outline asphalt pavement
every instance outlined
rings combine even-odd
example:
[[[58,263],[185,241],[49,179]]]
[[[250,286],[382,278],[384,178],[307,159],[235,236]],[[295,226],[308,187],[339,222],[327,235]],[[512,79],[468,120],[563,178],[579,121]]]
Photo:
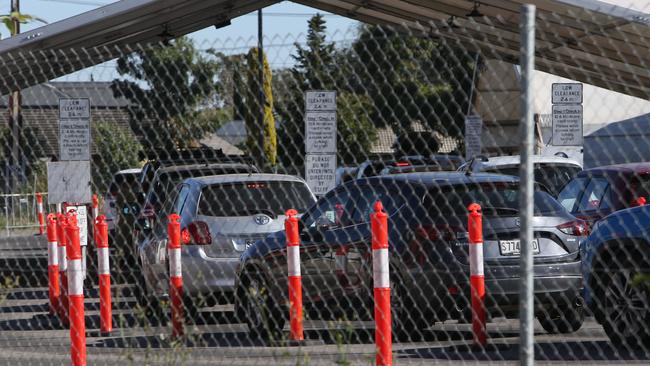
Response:
[[[372,322],[344,322],[307,320],[305,324],[306,343],[300,345],[270,344],[249,337],[247,326],[237,322],[230,306],[203,308],[194,324],[187,325],[187,337],[180,341],[170,341],[171,327],[151,321],[136,305],[136,299],[131,296],[131,287],[127,284],[115,286],[113,290],[113,332],[109,335],[100,334],[98,293],[96,287],[86,291],[87,352],[88,365],[372,365],[374,358],[374,351]],[[70,364],[69,330],[63,327],[57,317],[48,314],[47,289],[38,277],[47,275],[45,269],[30,267],[42,264],[45,241],[42,237],[25,236],[24,238],[0,238],[0,264],[21,263],[28,266],[20,269],[1,267],[4,278],[0,292],[0,365],[53,365]],[[393,349],[395,365],[418,364],[518,364],[518,321],[495,318],[488,326],[490,348],[478,349],[471,346],[471,325],[452,322],[437,324],[422,333],[422,338],[413,342],[395,343]],[[535,356],[538,364],[650,364],[650,353],[631,350],[620,350],[613,347],[599,325],[590,317],[578,332],[567,335],[548,335],[536,323]],[[27,275],[34,280],[15,284],[6,274]]]

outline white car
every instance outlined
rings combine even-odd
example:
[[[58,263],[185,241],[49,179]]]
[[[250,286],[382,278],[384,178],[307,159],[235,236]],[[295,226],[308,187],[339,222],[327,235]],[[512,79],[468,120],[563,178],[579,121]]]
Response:
[[[558,155],[553,156],[533,155],[532,160],[534,168],[534,173],[535,181],[541,184],[548,189],[550,194],[556,197],[561,189],[583,169],[581,164],[577,161],[566,157]],[[459,167],[458,171],[465,172],[469,171],[474,172],[484,172],[495,173],[514,176],[519,176],[520,158],[519,154],[511,156],[504,156],[490,157],[478,156],[468,161]]]

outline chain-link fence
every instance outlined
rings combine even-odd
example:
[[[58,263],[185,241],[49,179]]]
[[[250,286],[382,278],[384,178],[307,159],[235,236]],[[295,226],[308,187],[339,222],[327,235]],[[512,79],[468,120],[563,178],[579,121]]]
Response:
[[[534,356],[538,361],[592,362],[647,361],[650,357],[650,212],[645,203],[650,194],[650,155],[645,138],[650,115],[650,102],[590,85],[607,86],[607,77],[618,76],[611,88],[636,95],[649,77],[631,71],[647,58],[592,59],[593,63],[546,64],[528,80],[516,54],[506,60],[498,51],[519,39],[519,34],[460,42],[439,34],[461,28],[456,17],[426,26],[427,31],[366,25],[342,33],[328,34],[326,18],[315,16],[306,23],[307,34],[265,38],[262,53],[254,39],[200,42],[184,37],[161,43],[115,48],[46,51],[14,55],[14,60],[40,60],[27,79],[46,81],[20,90],[20,111],[3,96],[0,106],[5,112],[3,171],[5,214],[26,210],[31,232],[1,237],[0,267],[4,280],[0,294],[0,358],[16,364],[61,364],[70,362],[70,335],[66,330],[66,313],[79,314],[76,305],[64,305],[65,292],[79,290],[71,278],[66,291],[63,278],[50,268],[54,254],[62,270],[62,253],[47,235],[31,236],[37,232],[36,205],[17,193],[47,191],[46,214],[75,206],[84,246],[85,346],[89,364],[367,364],[410,363],[508,362]],[[98,249],[93,204],[56,198],[80,192],[96,193],[108,230],[112,330],[106,329],[103,250]],[[90,140],[90,187],[51,172],[55,163]],[[571,23],[563,47],[580,49],[583,37],[605,37],[606,28],[595,18],[592,23]],[[523,278],[521,252],[529,256],[533,324],[520,311]],[[63,109],[70,118],[70,99],[88,99],[90,130],[84,132],[84,116],[61,128]],[[620,31],[606,47],[609,55],[630,43],[648,38]],[[519,156],[526,136],[520,133],[523,110],[529,111],[532,157]],[[83,64],[90,68],[62,79],[50,80],[50,71]],[[536,52],[556,52],[544,34],[538,35]],[[559,15],[536,20],[545,28],[568,19]],[[385,232],[370,226],[383,211],[386,216]],[[519,349],[528,326],[535,347]],[[526,160],[535,181],[518,180]],[[93,54],[110,60],[96,67],[85,63]],[[520,194],[530,181],[533,189],[529,196]],[[497,24],[468,17],[488,28]],[[530,243],[519,240],[526,229]],[[63,215],[50,223],[64,223]],[[61,288],[51,288],[53,277]]]

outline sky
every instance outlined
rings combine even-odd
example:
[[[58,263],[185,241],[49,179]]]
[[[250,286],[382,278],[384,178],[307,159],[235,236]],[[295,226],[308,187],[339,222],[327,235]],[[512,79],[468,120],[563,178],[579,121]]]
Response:
[[[326,13],[309,7],[285,1],[264,9],[264,44],[270,64],[274,68],[293,66],[291,55],[295,48],[293,44],[297,42],[304,42],[308,19],[318,12],[325,15],[327,23],[327,32],[331,40],[344,43],[353,39],[358,22],[338,15]],[[207,28],[190,35],[201,49],[215,48],[225,53],[242,53],[257,44],[257,11],[234,19],[231,25],[220,29]],[[110,0],[22,0],[20,4],[23,13],[39,17],[50,23],[83,13],[114,2]],[[114,63],[109,62],[87,70],[64,77],[57,80],[80,81],[89,80],[92,73],[94,80],[112,80],[114,76]],[[11,0],[0,0],[0,14],[7,14],[10,9]],[[40,23],[32,23],[20,26],[23,32],[44,25]],[[1,36],[6,37],[4,29]]]

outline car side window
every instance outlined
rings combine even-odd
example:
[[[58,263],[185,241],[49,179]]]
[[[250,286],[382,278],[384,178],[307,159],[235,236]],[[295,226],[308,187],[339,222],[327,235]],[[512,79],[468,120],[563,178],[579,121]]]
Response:
[[[580,198],[582,192],[585,188],[588,182],[588,178],[576,178],[570,182],[563,188],[558,197],[559,202],[567,211],[571,212],[575,212],[578,199]]]
[[[358,224],[369,222],[370,218],[370,214],[374,212],[374,205],[377,200],[382,202],[385,212],[389,215],[394,214],[404,202],[404,197],[400,194],[398,189],[391,189],[388,187],[367,186],[362,188],[358,199],[357,199],[355,212],[353,216],[353,223]]]
[[[601,208],[601,203],[606,202],[606,206],[610,204],[610,201],[606,195],[609,191],[609,184],[607,180],[603,178],[593,178],[589,183],[586,188],[582,196],[578,209],[580,211],[592,211]]]
[[[308,214],[304,222],[306,227],[322,227],[331,228],[348,226],[350,224],[351,210],[351,206],[350,201],[351,193],[343,187],[331,193],[318,202],[314,209]]]
[[[176,213],[180,215],[187,199],[190,189],[188,185],[183,184],[181,187],[180,191],[177,198],[174,203],[172,212],[168,212],[168,214],[172,213]]]

